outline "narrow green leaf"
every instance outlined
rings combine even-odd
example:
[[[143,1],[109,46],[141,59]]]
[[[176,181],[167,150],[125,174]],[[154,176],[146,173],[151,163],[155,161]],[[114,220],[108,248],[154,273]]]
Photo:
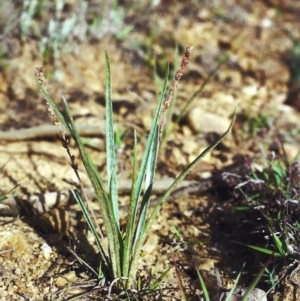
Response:
[[[145,179],[146,169],[148,164],[149,154],[151,150],[151,145],[152,145],[158,122],[158,120],[165,94],[168,78],[169,70],[169,66],[166,73],[162,91],[158,105],[152,121],[152,124],[145,149],[144,155],[141,164],[140,170],[137,179],[137,183],[136,185],[137,189],[135,194],[134,197],[135,200],[139,198],[142,188],[144,177]]]
[[[140,238],[142,233],[143,233],[145,222],[147,217],[147,213],[149,206],[151,193],[154,179],[156,165],[158,149],[159,145],[159,130],[157,125],[154,137],[150,146],[151,147],[150,149],[146,171],[145,180],[145,192],[142,201],[139,215],[137,229],[136,228],[134,247],[136,243]]]
[[[108,184],[114,217],[115,217],[115,221],[119,228],[119,222],[118,199],[117,182],[116,167],[115,144],[113,121],[112,96],[111,79],[110,64],[108,55],[105,50],[106,72],[106,90],[105,94],[106,104],[106,144],[107,166],[107,176]]]
[[[271,233],[275,244],[279,252],[283,255],[286,253],[284,250],[283,244],[275,233],[270,229],[269,230]]]
[[[51,98],[45,89],[38,83],[40,90],[55,113],[58,117],[63,125],[70,133],[76,142],[78,146],[81,156],[82,160],[90,179],[93,186],[103,214],[103,218],[107,233],[108,237],[110,237],[109,242],[109,246],[111,259],[110,263],[112,266],[111,274],[115,276],[112,277],[117,277],[120,273],[120,258],[119,254],[121,237],[119,230],[116,226],[114,216],[111,214],[112,210],[109,200],[109,198],[103,187],[103,183],[95,166],[86,151],[77,130],[69,108],[67,102],[63,96],[64,105],[67,115],[68,120],[62,115],[56,105]]]
[[[71,249],[71,252],[75,257],[81,265],[85,266],[96,275],[96,276],[99,280],[100,278],[98,274],[97,271],[94,270],[93,267],[92,267],[85,261],[79,256],[74,252]]]
[[[251,283],[248,288],[244,294],[241,299],[241,301],[246,301],[250,299],[249,297],[251,293],[256,287],[261,278],[262,277],[265,270],[270,263],[272,259],[272,255],[268,260],[263,266],[259,272]]]
[[[132,246],[133,242],[134,230],[136,215],[138,204],[138,199],[135,199],[136,188],[137,170],[137,139],[136,132],[134,129],[133,148],[133,162],[132,181],[130,201],[128,211],[127,221],[126,228],[126,235],[124,245],[124,257],[123,272],[125,276],[128,276],[129,269],[132,253]]]
[[[153,118],[150,133],[149,133],[146,145],[145,150],[138,175],[136,180],[135,189],[133,193],[132,201],[136,203],[138,202],[141,192],[144,179],[146,174],[146,170],[148,165],[150,153],[153,145],[153,140],[155,139],[155,135],[157,135],[157,130],[158,120],[163,102],[167,84],[169,72],[169,65],[167,69],[162,89],[162,91],[157,107],[156,111]],[[131,252],[133,253],[132,258],[131,265],[129,268],[129,272],[128,276],[129,280],[128,285],[130,286],[132,282],[132,276],[136,274],[137,264],[138,259],[140,255],[136,256],[136,248],[132,248]]]
[[[239,273],[236,279],[235,280],[233,285],[227,296],[225,301],[228,301],[232,300],[232,296],[236,288],[240,278],[242,274],[242,271],[245,265],[245,264],[244,262],[242,269]]]
[[[198,162],[208,153],[220,143],[223,139],[230,131],[231,130],[235,120],[236,114],[236,109],[235,107],[234,115],[230,125],[223,135],[216,141],[213,143],[208,147],[191,163],[186,167],[183,171],[174,181],[171,186],[167,189],[165,193],[161,198],[157,205],[155,207],[144,228],[144,230],[140,237],[139,241],[138,241],[136,246],[135,251],[136,252],[134,256],[139,256],[142,247],[146,238],[146,236],[156,217],[162,205],[167,199],[168,197],[171,193],[176,187],[185,177]]]
[[[270,255],[274,255],[276,257],[282,257],[282,254],[273,251],[268,249],[252,245],[248,244],[244,244],[239,242],[234,241],[234,242],[239,244],[242,245],[246,246],[254,250]]]
[[[196,270],[200,284],[201,287],[203,292],[205,301],[210,301],[210,299],[208,291],[204,281],[201,275],[201,274],[197,268]]]
[[[100,206],[101,210],[102,210],[103,220],[107,233],[112,270],[113,277],[116,278],[121,276],[121,259],[120,252],[123,248],[123,243],[118,225],[116,224],[111,203],[109,197],[104,188],[104,186],[96,167],[88,154],[85,149],[80,136],[77,130],[71,113],[66,100],[63,98],[65,109],[69,119],[71,131],[80,152],[83,163],[90,179]]]
[[[99,234],[98,234],[95,226],[89,212],[88,211],[85,205],[83,200],[82,200],[81,196],[77,190],[73,190],[71,191],[81,210],[84,216],[90,230],[94,238],[99,251],[102,259],[105,265],[106,270],[111,269],[111,268],[108,257],[106,256],[105,252],[102,247],[101,244],[99,237]]]
[[[157,289],[157,288],[162,282],[166,277],[172,268],[172,266],[170,267],[161,274],[147,289],[152,290]]]
[[[236,206],[235,205],[234,210],[239,211],[246,211],[253,210],[253,208],[249,206]]]
[[[147,223],[147,229],[144,229],[146,233],[149,229],[161,207],[171,193],[176,187],[186,176],[192,169],[202,158],[216,147],[230,131],[231,130],[235,120],[236,114],[236,109],[235,109],[233,118],[228,128],[223,135],[203,151],[193,162],[188,165],[174,181],[171,186],[167,189],[165,193],[162,197],[160,201],[156,206],[151,215]]]

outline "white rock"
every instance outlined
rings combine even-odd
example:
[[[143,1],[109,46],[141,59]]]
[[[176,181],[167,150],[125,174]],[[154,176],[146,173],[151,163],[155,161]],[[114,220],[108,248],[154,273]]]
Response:
[[[200,108],[198,107],[194,107],[187,115],[187,120],[189,125],[193,131],[197,133],[202,132],[206,133],[209,132],[214,132],[219,134],[223,134],[228,128],[230,124],[230,120],[224,117],[222,117],[212,113],[204,111]]]
[[[255,288],[250,294],[246,300],[247,301],[267,301],[267,297],[265,292],[262,290],[258,288]],[[231,296],[231,298],[227,301],[237,301],[241,300],[248,288],[246,287],[240,287],[238,288],[237,288]],[[220,301],[227,300],[227,296],[231,293],[227,292],[221,296]]]
[[[41,246],[41,250],[43,255],[45,259],[49,259],[51,254],[53,253],[51,252],[53,252],[51,247],[46,243],[45,243]]]

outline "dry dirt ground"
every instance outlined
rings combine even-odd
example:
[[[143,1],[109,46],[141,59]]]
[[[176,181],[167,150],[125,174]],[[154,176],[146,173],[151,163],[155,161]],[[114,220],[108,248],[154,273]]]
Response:
[[[297,81],[297,64],[299,66],[300,21],[300,6],[298,1],[271,0],[243,1],[159,1],[142,5],[124,4],[125,12],[124,24],[132,26],[131,31],[120,40],[109,34],[99,39],[72,42],[72,50],[62,54],[56,61],[45,60],[38,48],[38,40],[29,37],[22,39],[9,33],[1,36],[1,44],[5,54],[1,60],[0,113],[0,141],[1,193],[17,194],[25,199],[32,195],[74,188],[75,176],[66,153],[61,144],[58,133],[25,140],[24,136],[17,140],[13,130],[47,124],[51,125],[46,106],[38,90],[34,75],[36,66],[44,65],[48,91],[59,105],[63,94],[68,101],[78,124],[98,124],[104,121],[105,66],[104,51],[108,51],[112,72],[114,109],[118,133],[122,134],[118,147],[118,179],[128,179],[130,175],[132,132],[135,127],[140,138],[140,153],[156,105],[167,61],[173,71],[175,45],[179,45],[179,60],[187,46],[193,46],[191,59],[178,88],[173,120],[179,115],[184,105],[198,90],[226,54],[228,58],[202,92],[196,96],[184,117],[167,137],[158,157],[157,178],[174,177],[206,147],[228,127],[237,103],[237,119],[232,132],[219,147],[210,153],[188,177],[189,180],[203,181],[217,171],[227,170],[238,175],[247,157],[258,165],[267,160],[272,152],[277,155],[279,140],[283,144],[288,160],[293,161],[298,151],[299,131],[300,85]],[[223,289],[229,289],[244,263],[246,273],[241,285],[247,286],[263,264],[254,252],[231,241],[240,239],[245,230],[241,225],[247,218],[237,218],[231,208],[232,190],[216,187],[200,194],[183,195],[169,201],[162,209],[144,247],[140,268],[147,275],[155,268],[156,277],[171,265],[177,264],[190,300],[200,295],[195,268],[202,272],[213,296]],[[84,251],[76,248],[63,230],[56,227],[58,234],[43,226],[49,215],[37,221],[32,217],[2,217],[0,227],[0,300],[61,300],[89,290],[95,286],[94,276],[77,263],[70,250],[81,255]],[[300,286],[289,280],[289,273],[294,267],[286,263],[287,273],[282,276],[280,287],[269,293],[268,300],[299,300]],[[105,175],[105,160],[103,131],[89,139],[93,146],[88,149],[101,173]],[[173,268],[163,287],[163,300],[179,300],[181,296],[177,279]],[[83,296],[78,300],[103,300],[107,290],[99,289]],[[79,164],[79,170],[84,185],[89,185],[83,166]],[[66,1],[66,14],[76,5],[77,1]],[[259,287],[267,291],[272,285],[265,280]],[[80,164],[77,150],[71,140],[72,152]],[[72,231],[75,236],[83,230],[75,227]],[[221,287],[218,287],[216,271],[220,274]],[[259,123],[263,116],[266,123]],[[4,133],[12,138],[9,142]],[[126,202],[126,193],[122,197]]]

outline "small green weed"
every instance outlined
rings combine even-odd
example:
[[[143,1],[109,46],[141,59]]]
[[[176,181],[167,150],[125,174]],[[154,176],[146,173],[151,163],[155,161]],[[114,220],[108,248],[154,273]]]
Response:
[[[253,136],[255,136],[261,132],[263,130],[269,129],[270,127],[270,114],[266,112],[262,112],[255,116],[248,116],[246,121],[243,125],[243,130],[247,133]]]
[[[258,233],[257,241],[261,243],[256,245],[250,244],[244,244],[252,249],[273,258],[271,266],[268,273],[270,277],[269,280],[274,287],[274,274],[280,275],[280,272],[286,263],[295,260],[299,251],[300,239],[299,222],[298,222],[300,211],[300,197],[299,193],[300,185],[300,167],[298,162],[291,164],[287,164],[286,161],[279,158],[275,158],[268,162],[266,167],[261,171],[253,171],[253,179],[248,181],[247,184],[239,187],[249,206],[248,210],[258,213],[262,218],[252,222],[257,225],[253,232]],[[257,219],[257,214],[252,215]]]

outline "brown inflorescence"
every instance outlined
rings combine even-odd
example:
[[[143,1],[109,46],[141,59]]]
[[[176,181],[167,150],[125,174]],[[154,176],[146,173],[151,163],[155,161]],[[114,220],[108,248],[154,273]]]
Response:
[[[180,80],[184,73],[184,71],[189,62],[191,51],[194,47],[187,47],[183,58],[181,63],[180,70],[176,72],[175,76],[170,88],[168,96],[164,102],[163,105],[162,117],[161,122],[159,126],[159,130],[160,138],[161,138],[163,128],[166,122],[166,112],[170,105],[174,92],[176,89],[178,85],[179,80]]]
[[[60,133],[62,140],[62,145],[66,150],[71,161],[71,166],[76,174],[80,182],[80,178],[78,172],[78,166],[75,162],[75,156],[71,154],[69,147],[69,140],[66,136],[66,134],[62,124],[58,117],[55,113],[48,101],[41,88],[40,91],[46,103],[47,107],[47,111],[50,116],[53,120],[53,125],[58,125],[60,129]],[[44,74],[44,68],[42,67],[36,67],[36,71],[35,75],[39,84],[44,90],[47,94],[47,91],[44,86],[45,79]]]
[[[58,118],[47,100],[41,91],[43,97],[46,103],[47,107],[47,111],[50,117],[53,118],[53,125],[59,125],[60,123],[59,119]],[[36,67],[36,71],[35,75],[39,84],[46,90],[44,86],[45,79],[44,74],[44,68],[42,67]]]

